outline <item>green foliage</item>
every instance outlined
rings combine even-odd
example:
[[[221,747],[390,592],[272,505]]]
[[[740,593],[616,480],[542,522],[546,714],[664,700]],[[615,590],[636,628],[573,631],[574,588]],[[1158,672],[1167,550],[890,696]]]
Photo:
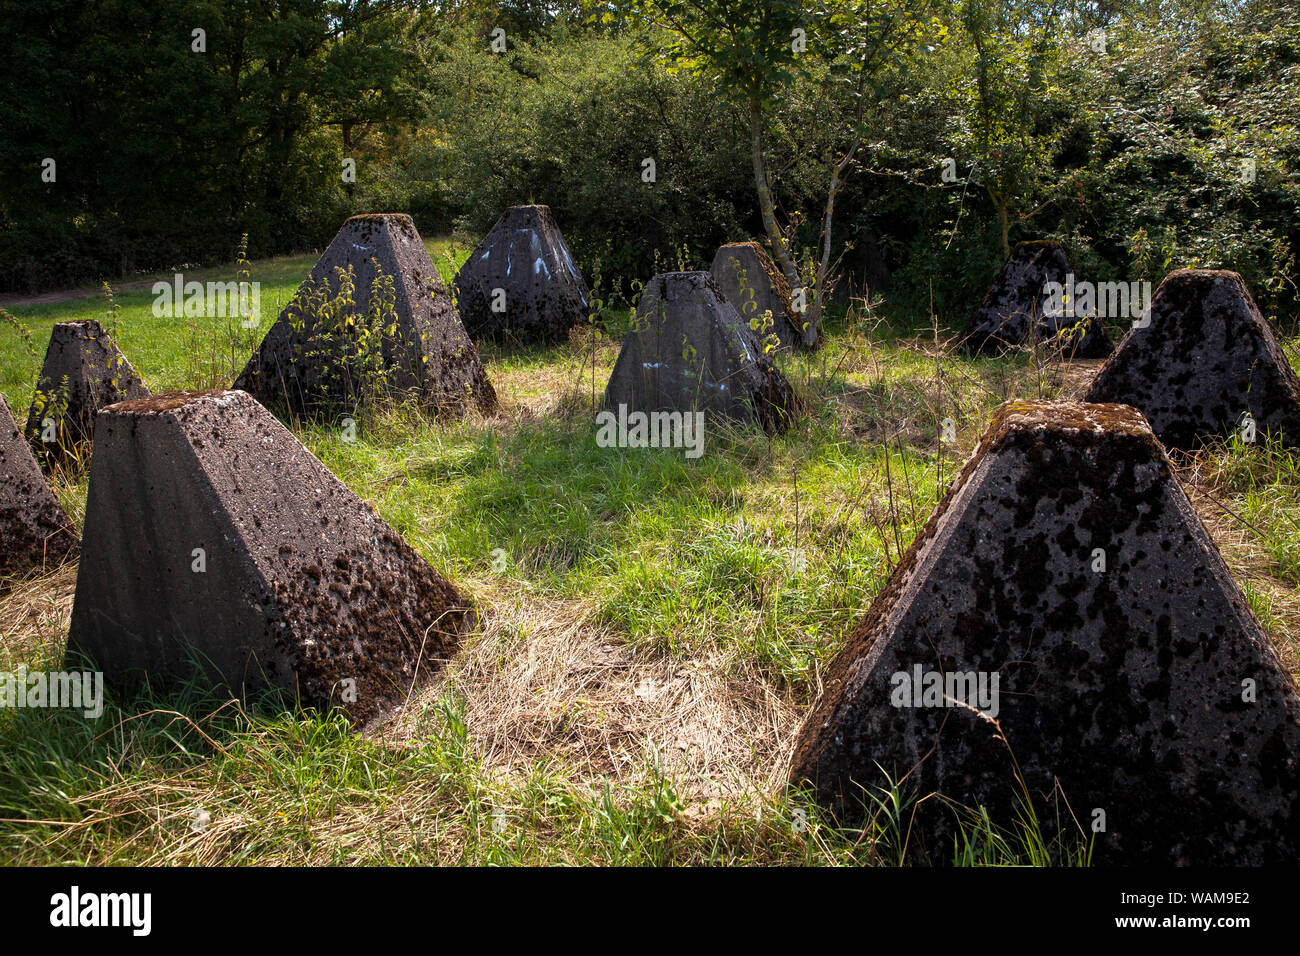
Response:
[[[356,416],[369,415],[381,404],[395,400],[398,368],[390,358],[399,335],[394,276],[385,274],[376,259],[370,259],[375,272],[363,312],[357,309],[354,268],[335,267],[335,277],[305,280],[286,309],[292,331],[290,362],[297,370],[291,388],[299,388],[298,404],[313,418],[317,412],[333,414],[340,408],[349,408]]]
[[[273,4],[249,4],[234,0],[179,0],[162,6],[141,0],[88,4],[67,0],[35,5],[16,0],[0,0],[0,14],[10,34],[22,38],[0,62],[1,165],[9,172],[0,183],[0,282],[7,288],[51,286],[189,262],[227,259],[241,233],[248,232],[256,255],[317,246],[335,230],[349,201],[340,173],[344,155],[356,156],[361,167],[383,154],[397,121],[414,118],[416,98],[408,78],[418,59],[405,31],[404,0],[286,0]],[[46,157],[57,161],[55,182],[41,179]],[[205,50],[195,50],[194,29],[204,29]]]
[[[671,75],[661,63],[641,66],[634,36],[595,37],[558,31],[554,41],[516,42],[505,55],[493,55],[474,34],[457,37],[432,69],[432,82],[447,93],[434,104],[432,120],[445,134],[414,146],[412,162],[444,179],[465,214],[457,221],[471,247],[509,204],[538,202],[550,205],[580,266],[588,273],[598,262],[612,295],[631,295],[631,280],[651,277],[655,252],[667,254],[684,245],[690,262],[707,264],[720,241],[745,234],[752,201],[740,111],[683,75]],[[656,178],[652,184],[642,179],[644,159],[654,159]]]
[[[5,309],[0,308],[0,321],[14,330],[19,336],[25,348],[29,355],[36,356],[37,352],[32,340],[31,330],[20,320]]]
[[[1288,326],[1298,322],[1300,16],[1287,0],[1119,0],[1100,4],[1046,0],[974,0],[929,6],[893,0],[629,0],[612,4],[458,1],[433,7],[374,0],[296,0],[267,9],[225,0],[184,0],[159,13],[141,0],[96,5],[0,1],[0,13],[21,42],[0,66],[0,158],[13,173],[0,182],[0,286],[38,288],[229,258],[244,233],[252,254],[320,247],[348,212],[408,210],[426,232],[455,225],[471,247],[509,203],[550,203],[583,269],[601,271],[606,301],[626,297],[683,247],[690,267],[706,265],[719,242],[765,235],[788,278],[839,296],[887,292],[900,313],[957,325],[970,313],[1012,242],[1052,237],[1065,241],[1080,273],[1098,281],[1158,279],[1168,270],[1199,263],[1242,271],[1269,315]],[[768,197],[756,193],[752,105],[759,107]],[[838,170],[831,235],[823,239],[831,170]],[[207,24],[207,52],[191,51],[193,24]],[[42,182],[41,162],[57,159],[57,182]],[[339,176],[345,157],[358,163],[355,184]],[[493,52],[490,31],[505,30],[505,53]],[[655,160],[655,182],[641,178],[645,159]],[[1246,158],[1256,163],[1253,182],[1239,174]]]

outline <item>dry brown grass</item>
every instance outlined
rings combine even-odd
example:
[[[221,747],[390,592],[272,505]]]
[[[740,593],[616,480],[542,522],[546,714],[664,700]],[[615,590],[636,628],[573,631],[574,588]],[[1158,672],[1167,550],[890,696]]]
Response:
[[[802,711],[789,697],[774,690],[752,665],[718,651],[690,661],[672,660],[625,644],[594,620],[594,608],[580,601],[501,594],[484,605],[484,628],[418,696],[408,715],[450,690],[465,695],[466,717],[476,753],[485,768],[507,776],[526,776],[539,763],[579,787],[597,790],[605,783],[643,783],[650,765],[656,764],[680,785],[682,797],[703,801],[719,797],[738,798],[778,786]],[[400,716],[382,732],[398,741],[415,733],[413,718]]]
[[[34,664],[60,660],[64,651],[76,580],[77,564],[69,563],[45,573],[34,573],[8,580],[0,597],[0,670],[11,671],[21,664]]]

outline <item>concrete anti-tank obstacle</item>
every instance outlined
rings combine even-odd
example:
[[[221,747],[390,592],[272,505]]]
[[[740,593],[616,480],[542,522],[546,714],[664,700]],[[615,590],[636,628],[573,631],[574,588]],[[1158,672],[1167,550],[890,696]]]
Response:
[[[241,391],[174,392],[109,407],[97,420],[82,550],[68,646],[92,659],[112,684],[125,684],[140,676],[165,689],[200,677],[240,695],[271,687],[311,707],[337,705],[363,723],[402,703],[416,680],[433,672],[457,647],[476,615],[459,593],[253,398]]]
[[[1055,314],[1047,305],[1046,285],[1051,282],[1066,286],[1074,270],[1063,247],[1054,241],[1030,241],[1017,245],[972,316],[960,344],[967,353],[995,354],[1018,346],[1034,337],[1046,347],[1064,355],[1080,358],[1100,358],[1110,354],[1112,346],[1104,327],[1095,316],[1075,316],[1068,314],[1068,308]]]
[[[522,205],[508,208],[459,270],[455,282],[457,304],[467,332],[477,341],[483,339],[504,344],[524,345],[567,341],[573,328],[588,321],[591,296],[547,205]]]
[[[759,425],[770,434],[784,430],[799,413],[796,397],[788,381],[763,351],[762,345],[707,272],[678,272],[657,275],[646,285],[638,305],[636,319],[623,344],[606,389],[605,404],[610,410],[687,412],[700,411],[709,417]]]
[[[385,397],[414,397],[421,407],[441,417],[457,417],[472,407],[487,415],[498,409],[497,399],[474,344],[467,333],[410,216],[396,213],[353,216],[346,220],[295,297],[280,315],[234,385],[273,409],[284,410],[297,417],[319,418],[352,412],[374,392]],[[365,356],[353,331],[339,330],[321,305],[321,299],[338,300],[342,284],[337,270],[351,267],[354,280],[353,303],[341,311],[360,316],[369,316],[378,273],[374,262],[393,283],[392,313],[380,334],[381,347],[377,364],[384,379],[370,389],[360,368],[376,356]]]
[[[793,761],[792,782],[810,782],[819,800],[846,819],[862,819],[861,802],[891,777],[917,796],[939,793],[967,808],[986,807],[993,821],[1010,828],[1027,792],[1048,841],[1060,834],[1094,840],[1094,862],[1132,864],[1252,865],[1300,861],[1300,696],[1185,495],[1144,417],[1129,406],[1013,401],[1000,409],[953,489],[943,499],[829,670],[823,694],[800,732]],[[950,859],[959,820],[950,804],[928,798],[902,821],[913,847],[925,846],[932,860]]]
[[[1231,271],[1187,270],[1171,273],[1159,286],[1146,316],[1136,323],[1098,374],[1084,397],[1089,402],[1120,402],[1140,408],[1165,447],[1187,450],[1238,431],[1249,440],[1268,436],[1290,446],[1300,446],[1300,382],[1240,275]]]
[[[100,409],[120,401],[147,397],[150,393],[106,330],[94,319],[55,324],[53,328],[24,432],[39,461],[46,466],[65,461],[70,457],[84,458],[85,447],[91,442],[95,417]]]
[[[767,311],[771,313],[772,330],[780,340],[782,349],[816,346],[817,333],[795,308],[787,281],[765,250],[755,242],[726,243],[718,249],[710,269],[710,273],[727,299],[747,322],[762,318]]]
[[[0,574],[11,575],[55,567],[76,554],[78,546],[77,534],[42,473],[25,438],[19,430],[6,401],[0,396]]]

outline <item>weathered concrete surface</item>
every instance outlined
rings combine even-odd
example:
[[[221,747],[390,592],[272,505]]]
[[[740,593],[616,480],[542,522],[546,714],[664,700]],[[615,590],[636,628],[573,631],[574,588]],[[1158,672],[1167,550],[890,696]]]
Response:
[[[762,318],[765,312],[771,311],[773,330],[780,340],[782,348],[791,349],[796,346],[811,347],[816,345],[818,332],[810,326],[794,308],[788,283],[776,265],[761,246],[753,242],[727,243],[720,247],[710,268],[710,273],[728,301],[733,305],[747,323]]]
[[[100,323],[93,319],[56,324],[53,328],[26,425],[25,434],[39,461],[46,466],[66,459],[71,453],[84,454],[83,448],[92,438],[95,417],[100,409],[120,401],[145,397],[150,393],[125,357]],[[43,424],[47,419],[54,424],[48,431]]]
[[[677,272],[657,275],[646,285],[638,305],[636,320],[621,349],[605,392],[605,403],[612,411],[625,404],[629,411],[703,411],[710,417],[757,423],[770,434],[784,430],[798,414],[797,401],[789,382],[762,351],[758,340],[707,272]]]
[[[967,807],[982,805],[1003,825],[1013,820],[1020,792],[1008,754],[1013,753],[1049,837],[1074,815],[1091,835],[1094,808],[1105,811],[1106,832],[1096,834],[1096,860],[1103,863],[1256,864],[1300,861],[1300,697],[1171,471],[1165,455],[1139,412],[1127,406],[1012,402],[999,411],[952,491],[944,498],[829,671],[825,689],[798,737],[792,781],[813,781],[820,800],[852,819],[861,786],[884,785],[877,764],[922,794],[939,792]],[[999,675],[997,725],[968,708],[895,706],[893,674],[929,671]],[[939,859],[951,858],[954,815],[931,799],[917,813],[911,837]],[[1243,681],[1254,682],[1255,702],[1243,702]],[[1094,570],[1094,548],[1105,551],[1105,571]]]
[[[363,723],[401,702],[417,676],[428,676],[456,647],[475,615],[457,591],[376,514],[341,483],[267,411],[244,392],[173,392],[108,408],[98,418],[80,566],[68,647],[88,654],[116,684],[144,672],[155,685],[168,686],[195,677],[195,659],[204,661],[207,677],[239,694],[270,686],[315,707],[338,704]],[[198,548],[204,549],[206,571],[194,571]],[[356,701],[347,701],[347,679],[355,681]]]
[[[1085,396],[1088,402],[1121,402],[1141,409],[1166,448],[1191,449],[1204,440],[1224,436],[1241,425],[1246,412],[1253,418],[1260,441],[1266,434],[1288,445],[1300,445],[1300,383],[1241,277],[1232,271],[1188,270],[1171,273],[1160,285],[1150,304],[1149,326],[1132,329],[1097,375]]]
[[[1050,240],[1018,243],[974,313],[961,342],[962,348],[971,353],[995,354],[1028,341],[1032,327],[1039,342],[1064,354],[1082,358],[1099,358],[1110,354],[1112,345],[1102,323],[1095,317],[1044,314],[1045,287],[1048,282],[1065,283],[1073,268],[1062,246]]]
[[[385,391],[396,397],[414,396],[425,410],[444,418],[458,417],[472,406],[488,415],[497,409],[497,398],[479,357],[409,215],[393,213],[354,216],[346,220],[300,290],[298,296],[327,287],[331,299],[339,294],[340,284],[336,269],[352,267],[355,283],[353,313],[367,315],[377,273],[374,262],[393,280],[395,327],[382,336],[382,363],[388,375]],[[357,367],[361,360],[354,336],[335,333],[300,297],[285,308],[234,385],[270,407],[302,417],[316,418],[353,412],[365,397]]]
[[[509,207],[462,266],[455,280],[458,307],[467,332],[474,338],[515,345],[567,341],[573,327],[587,322],[589,314],[589,291],[549,210],[544,204]],[[494,303],[499,303],[500,311],[494,311]]]
[[[19,430],[6,401],[0,396],[0,574],[19,574],[30,570],[54,567],[74,555],[78,547],[77,534],[38,466],[26,441]]]

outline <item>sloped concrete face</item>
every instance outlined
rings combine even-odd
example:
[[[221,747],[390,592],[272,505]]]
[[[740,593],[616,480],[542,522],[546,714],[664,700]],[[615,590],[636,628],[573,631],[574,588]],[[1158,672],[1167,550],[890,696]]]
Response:
[[[423,408],[443,418],[455,418],[473,407],[487,415],[497,410],[497,399],[474,344],[469,338],[410,217],[404,214],[359,215],[346,220],[298,293],[327,288],[330,299],[339,295],[341,285],[336,269],[351,267],[355,278],[354,304],[349,311],[367,315],[377,274],[375,263],[393,280],[395,322],[382,335],[382,366],[387,374],[382,397],[415,397]],[[318,418],[353,412],[368,397],[359,370],[364,361],[353,336],[330,331],[318,308],[311,308],[301,296],[284,309],[233,387],[248,392],[264,404],[299,417]]]
[[[1099,358],[1110,354],[1112,345],[1102,323],[1096,317],[1045,314],[1045,287],[1050,281],[1064,285],[1073,270],[1067,255],[1058,242],[1036,241],[1018,244],[972,317],[960,346],[969,353],[995,354],[1018,346],[1028,341],[1032,330],[1039,342],[1061,353],[1081,358]]]
[[[69,636],[69,650],[88,654],[115,684],[146,674],[154,686],[168,687],[194,678],[200,661],[204,678],[240,694],[270,687],[315,707],[337,705],[364,723],[402,702],[417,677],[430,675],[457,647],[475,614],[457,592],[246,392],[172,392],[108,408],[98,418],[81,562]]]
[[[78,543],[76,532],[46,481],[14,419],[5,400],[0,396],[0,574],[16,574],[55,567],[76,554]]]
[[[1096,822],[1095,862],[1224,865],[1296,862],[1300,857],[1300,698],[1182,490],[1142,415],[1128,406],[1015,402],[1002,407],[952,491],[944,498],[829,671],[823,695],[802,728],[793,761],[792,782],[810,781],[819,799],[846,818],[860,819],[861,789],[886,785],[879,766],[919,795],[938,792],[966,807],[985,806],[1003,826],[1014,820],[1021,793],[1010,757],[1014,756],[1048,839],[1077,819],[1090,838]],[[912,846],[926,846],[933,861],[952,858],[954,810],[931,798],[920,805],[912,824]],[[931,691],[940,678],[946,699]]]
[[[765,250],[755,242],[728,243],[720,247],[710,268],[710,273],[727,299],[747,323],[762,318],[765,312],[771,312],[774,333],[779,337],[782,348],[811,347],[817,343],[817,330],[803,328],[807,323],[795,310],[787,281]],[[812,340],[805,340],[805,330]]]
[[[639,302],[635,324],[625,340],[607,386],[604,403],[613,411],[623,405],[630,411],[701,411],[711,418],[758,424],[771,434],[785,429],[798,414],[796,398],[788,381],[762,352],[758,339],[723,295],[708,272],[680,272],[657,275],[647,284]]]
[[[1151,302],[1148,325],[1133,328],[1095,378],[1085,397],[1090,402],[1119,402],[1140,408],[1165,447],[1185,449],[1228,435],[1243,424],[1244,415],[1252,416],[1260,440],[1266,435],[1291,446],[1300,445],[1300,382],[1241,277],[1232,271],[1188,270],[1171,273],[1161,284]]]
[[[145,397],[150,393],[125,357],[100,323],[95,319],[55,324],[47,350],[24,432],[40,462],[47,465],[66,460],[72,454],[82,455],[93,434],[94,419],[100,409],[117,402]]]
[[[455,280],[457,304],[466,329],[476,341],[484,339],[504,344],[519,345],[568,341],[571,329],[588,321],[590,293],[547,206],[527,205],[508,208],[462,267]]]

